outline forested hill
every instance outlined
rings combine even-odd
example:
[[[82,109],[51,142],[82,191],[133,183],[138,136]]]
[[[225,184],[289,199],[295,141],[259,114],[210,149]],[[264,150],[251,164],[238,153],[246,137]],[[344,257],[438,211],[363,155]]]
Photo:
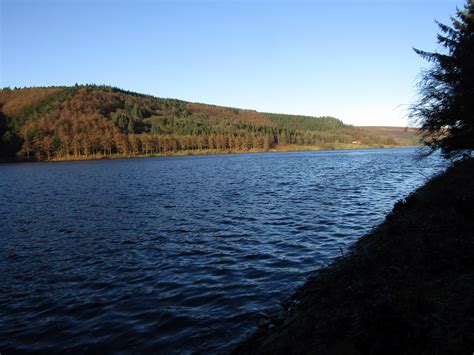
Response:
[[[349,126],[333,117],[315,117],[262,113],[256,111],[185,102],[180,100],[159,98],[127,91],[112,87],[91,85],[77,85],[72,87],[54,87],[13,89],[5,88],[0,91],[0,152],[3,158],[46,160],[52,159],[100,157],[119,154],[124,155],[145,155],[221,151],[251,151],[300,148],[328,149],[375,146],[394,146],[415,145],[419,143],[414,130],[397,129],[397,133],[372,127],[364,128]]]

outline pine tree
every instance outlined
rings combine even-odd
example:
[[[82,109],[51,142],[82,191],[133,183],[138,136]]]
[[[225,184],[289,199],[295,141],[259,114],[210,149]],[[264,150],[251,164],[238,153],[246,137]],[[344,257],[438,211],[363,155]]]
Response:
[[[431,68],[423,72],[419,85],[420,100],[411,107],[411,117],[421,124],[422,137],[426,145],[431,148],[431,152],[440,149],[446,158],[456,158],[473,152],[474,146],[474,0],[467,0],[464,10],[457,10],[457,18],[451,17],[452,27],[437,22],[441,32],[436,38],[444,51],[433,53],[415,49],[416,53],[432,64]]]

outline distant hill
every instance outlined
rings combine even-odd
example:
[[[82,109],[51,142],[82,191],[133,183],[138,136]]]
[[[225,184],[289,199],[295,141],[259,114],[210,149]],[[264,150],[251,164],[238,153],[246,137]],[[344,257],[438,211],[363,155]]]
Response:
[[[418,128],[400,127],[395,127],[373,126],[364,126],[359,128],[368,130],[373,132],[379,134],[392,137],[400,144],[413,146],[420,145],[420,139],[417,134],[418,134]]]
[[[107,86],[87,85],[78,85],[71,87],[49,87],[14,89],[5,88],[0,91],[0,153],[3,158],[28,159],[41,160],[103,157],[120,155],[124,156],[247,151],[259,151],[308,147],[312,149],[329,149],[363,147],[405,146],[418,144],[415,130],[399,128],[357,127],[346,125],[338,119],[330,117],[314,117],[266,113],[249,110],[187,102],[175,99],[159,98]]]

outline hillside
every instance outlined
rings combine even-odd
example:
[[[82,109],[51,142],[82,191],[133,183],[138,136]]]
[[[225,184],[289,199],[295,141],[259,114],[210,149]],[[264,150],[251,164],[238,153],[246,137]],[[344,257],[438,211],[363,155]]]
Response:
[[[30,159],[40,160],[101,157],[116,155],[158,155],[185,152],[196,153],[226,151],[261,151],[282,147],[301,146],[325,149],[360,147],[404,146],[417,144],[416,132],[409,131],[402,137],[397,131],[362,128],[346,125],[340,120],[330,117],[313,117],[265,113],[249,110],[186,102],[181,100],[158,98],[106,86],[86,85],[78,85],[71,87],[57,87],[10,89],[2,89],[0,93],[0,151],[3,158]]]
[[[360,129],[364,129],[374,133],[379,134],[385,136],[390,136],[394,138],[399,144],[406,145],[419,145],[419,139],[417,135],[419,130],[415,128],[401,127],[395,127],[373,126],[361,126]]]
[[[339,258],[331,265],[318,271],[292,298],[286,305],[286,313],[283,317],[274,319],[237,348],[233,353],[298,354],[464,354],[472,352],[474,341],[474,208],[474,159],[469,159],[450,168],[443,174],[433,179],[407,198],[397,203],[384,222],[372,232],[359,240],[348,255]]]

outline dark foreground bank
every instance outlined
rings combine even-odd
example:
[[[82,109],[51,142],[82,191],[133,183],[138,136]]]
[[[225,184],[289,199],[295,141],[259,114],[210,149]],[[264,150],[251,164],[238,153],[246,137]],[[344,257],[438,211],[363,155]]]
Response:
[[[260,329],[236,349],[234,353],[270,353],[367,354],[390,353],[443,354],[447,353],[472,354],[474,348],[474,159],[455,164],[445,173],[433,179],[406,199],[397,203],[383,224],[357,242],[349,254],[336,260],[332,265],[321,270],[298,291],[286,305],[286,314]]]

